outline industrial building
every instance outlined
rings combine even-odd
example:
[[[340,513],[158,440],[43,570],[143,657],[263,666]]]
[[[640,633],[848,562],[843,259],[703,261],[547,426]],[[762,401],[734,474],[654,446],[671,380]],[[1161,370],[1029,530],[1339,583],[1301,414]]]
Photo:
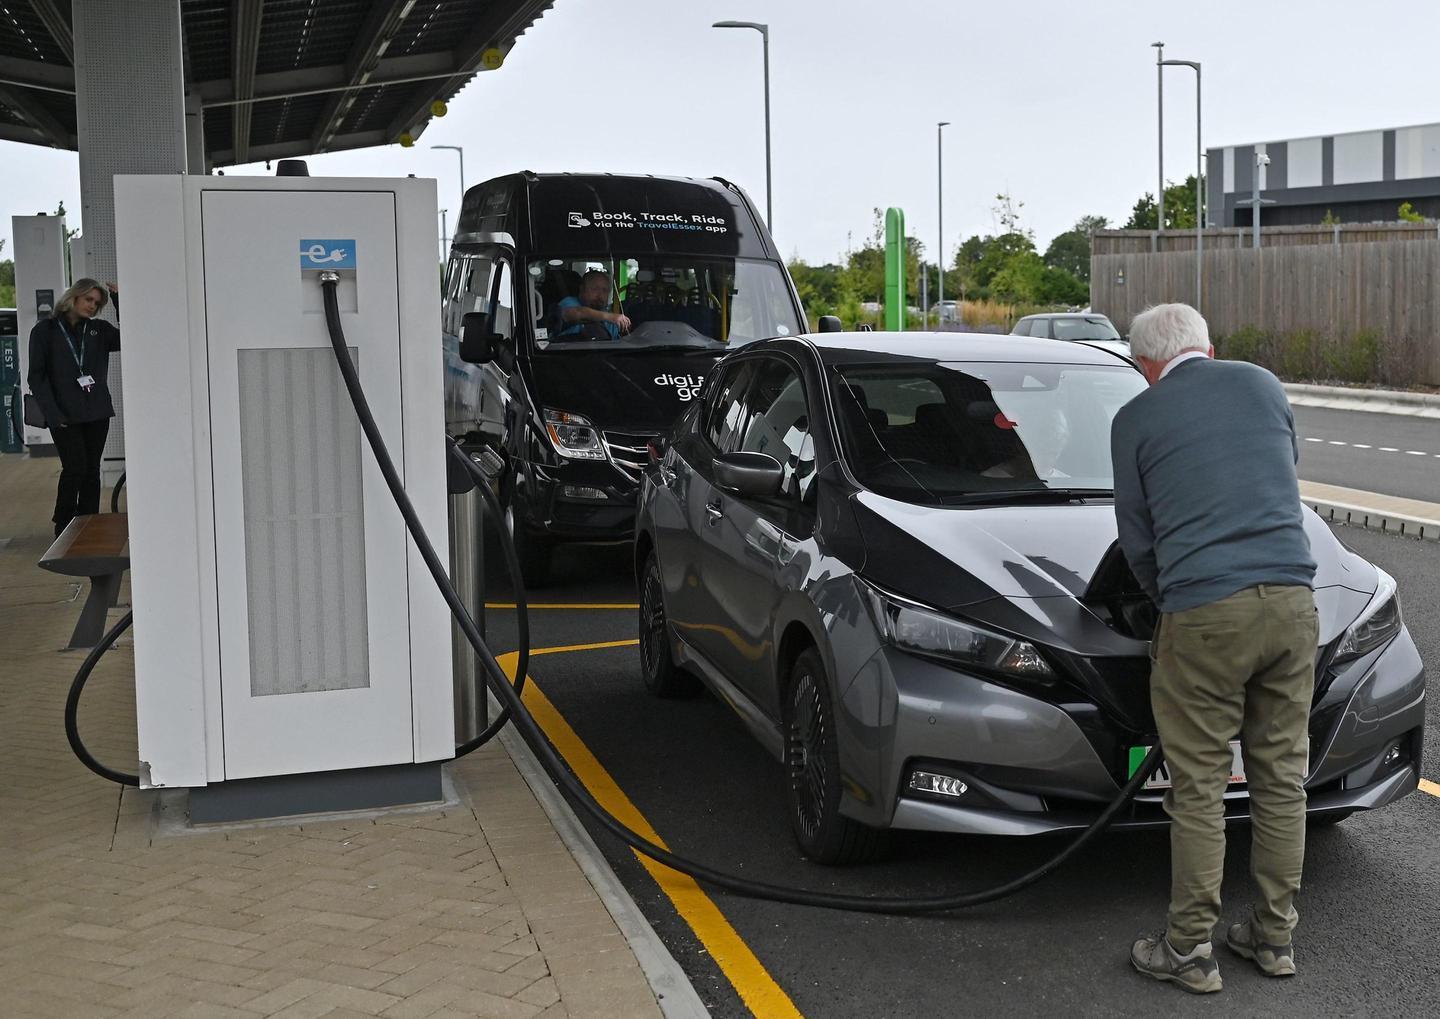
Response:
[[[1440,123],[1209,148],[1206,154],[1208,225],[1218,227],[1250,227],[1257,171],[1262,205],[1261,220],[1264,225],[1304,225],[1325,222],[1368,222],[1397,220],[1399,206],[1406,201],[1425,218],[1440,219]]]

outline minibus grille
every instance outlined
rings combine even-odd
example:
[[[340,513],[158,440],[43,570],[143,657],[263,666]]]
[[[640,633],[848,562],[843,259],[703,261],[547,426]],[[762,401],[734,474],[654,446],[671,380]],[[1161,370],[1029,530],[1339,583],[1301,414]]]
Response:
[[[607,431],[604,435],[605,444],[613,462],[628,474],[638,479],[649,462],[648,443],[655,437],[655,433],[634,433]]]

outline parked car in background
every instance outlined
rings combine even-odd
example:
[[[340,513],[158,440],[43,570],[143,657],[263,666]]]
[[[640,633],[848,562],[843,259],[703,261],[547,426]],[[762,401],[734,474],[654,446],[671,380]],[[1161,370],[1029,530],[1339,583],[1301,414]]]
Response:
[[[1105,315],[1088,312],[1080,313],[1053,313],[1028,316],[1019,320],[1010,332],[1015,335],[1084,342],[1127,358],[1133,360],[1128,340],[1122,337]]]

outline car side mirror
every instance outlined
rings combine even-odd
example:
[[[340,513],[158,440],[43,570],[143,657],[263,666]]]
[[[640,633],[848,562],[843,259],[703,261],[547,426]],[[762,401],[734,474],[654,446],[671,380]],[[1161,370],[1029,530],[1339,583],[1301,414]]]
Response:
[[[497,348],[502,338],[492,331],[488,320],[490,316],[480,312],[470,312],[463,316],[459,353],[461,360],[473,364],[485,364],[494,360]]]
[[[717,486],[743,498],[772,499],[778,497],[783,480],[783,467],[777,459],[767,454],[751,452],[732,452],[715,457],[713,462]]]
[[[830,333],[841,332],[843,329],[842,321],[838,316],[830,315],[821,315],[818,321],[819,333]]]

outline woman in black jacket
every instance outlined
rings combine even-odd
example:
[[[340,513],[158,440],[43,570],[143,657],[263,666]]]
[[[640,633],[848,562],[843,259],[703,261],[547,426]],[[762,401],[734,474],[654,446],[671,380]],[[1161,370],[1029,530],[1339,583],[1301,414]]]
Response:
[[[114,408],[107,381],[109,353],[120,349],[120,333],[113,324],[95,317],[108,301],[106,286],[88,277],[77,281],[62,295],[50,317],[36,323],[29,340],[28,385],[42,408],[62,465],[54,513],[55,535],[59,535],[75,516],[98,513],[101,487],[100,465]],[[118,309],[118,288],[112,282],[107,288],[116,295]]]

